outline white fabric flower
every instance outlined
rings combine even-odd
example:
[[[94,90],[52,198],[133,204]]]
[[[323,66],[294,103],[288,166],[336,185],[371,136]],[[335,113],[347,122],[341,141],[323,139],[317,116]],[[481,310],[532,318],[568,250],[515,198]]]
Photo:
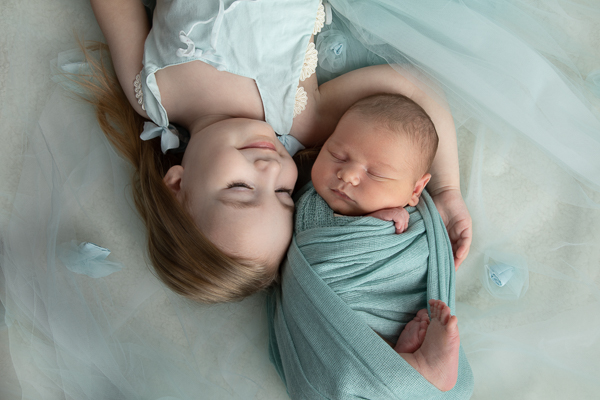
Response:
[[[177,49],[176,54],[179,57],[187,57],[185,58],[194,57],[198,57],[202,56],[202,50],[196,48],[195,44],[188,36],[184,31],[180,31],[179,36],[180,41],[188,47],[185,49],[180,49],[182,48]]]

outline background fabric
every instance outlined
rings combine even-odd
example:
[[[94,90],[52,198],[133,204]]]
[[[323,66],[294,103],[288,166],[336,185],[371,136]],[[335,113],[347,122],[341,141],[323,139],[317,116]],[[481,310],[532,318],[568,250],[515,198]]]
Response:
[[[0,237],[0,315],[0,396],[4,399],[203,398],[284,399],[286,390],[268,359],[264,295],[259,294],[240,303],[211,306],[193,304],[167,291],[153,276],[144,254],[145,238],[128,193],[128,167],[105,142],[88,107],[64,94],[50,78],[50,62],[61,52],[75,47],[74,36],[83,33],[86,39],[102,39],[88,2],[71,0],[31,1],[3,0],[0,16]],[[600,368],[600,222],[597,162],[590,153],[598,144],[598,133],[588,129],[599,121],[600,32],[597,1],[428,1],[418,3],[428,8],[432,24],[426,25],[418,9],[404,9],[405,14],[391,14],[423,34],[405,38],[407,56],[402,61],[442,86],[457,124],[462,188],[474,221],[474,239],[469,256],[456,275],[457,312],[462,345],[475,375],[474,399],[533,399],[594,398],[600,390],[597,378]],[[123,264],[123,269],[99,278],[71,271],[57,254],[73,241],[93,243],[112,251],[105,260],[92,259],[90,266],[107,266],[103,261]],[[534,76],[551,76],[558,85],[531,86],[529,60],[521,56],[495,58],[494,48],[519,48],[543,67]],[[441,41],[459,15],[510,41],[504,42],[465,31],[454,31],[453,41]],[[514,277],[501,289],[490,282],[488,269],[498,262],[514,266]],[[492,80],[472,80],[479,76],[496,76],[500,64],[516,86],[506,86]],[[490,102],[503,93],[507,98],[528,99],[517,106]],[[530,124],[532,114],[546,125]],[[393,8],[400,2],[390,1],[379,3]],[[365,57],[386,57],[374,51]],[[471,69],[460,74],[467,62]]]

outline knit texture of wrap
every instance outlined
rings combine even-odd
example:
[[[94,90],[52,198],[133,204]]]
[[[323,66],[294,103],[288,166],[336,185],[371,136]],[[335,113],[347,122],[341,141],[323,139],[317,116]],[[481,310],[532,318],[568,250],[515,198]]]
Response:
[[[396,235],[392,223],[369,217],[337,217],[309,183],[299,193],[296,209],[294,236],[281,272],[281,284],[273,289],[267,299],[270,356],[292,399],[459,399],[469,398],[473,389],[473,375],[462,348],[460,352],[458,382],[452,390],[442,393],[418,373],[377,334],[395,343],[404,326],[413,318],[418,310],[426,307],[429,299],[439,299],[447,303],[454,314],[455,300],[455,276],[451,246],[443,223],[430,196],[424,191],[417,207],[406,207],[411,217],[407,231]]]

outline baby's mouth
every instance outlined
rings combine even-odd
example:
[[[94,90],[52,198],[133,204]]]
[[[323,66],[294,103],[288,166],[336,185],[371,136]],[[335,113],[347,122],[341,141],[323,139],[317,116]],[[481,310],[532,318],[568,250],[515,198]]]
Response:
[[[347,194],[342,191],[338,189],[331,189],[332,192],[337,196],[347,201],[356,202],[351,198],[347,195]]]

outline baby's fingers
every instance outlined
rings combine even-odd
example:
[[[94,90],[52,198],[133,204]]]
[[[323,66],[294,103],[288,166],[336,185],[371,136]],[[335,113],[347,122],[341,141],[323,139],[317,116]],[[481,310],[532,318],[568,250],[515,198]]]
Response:
[[[407,230],[409,219],[409,215],[407,211],[403,208],[399,210],[400,211],[396,214],[396,218],[394,218],[394,220],[396,231],[395,233],[398,234],[402,233]]]
[[[395,207],[397,208],[382,209],[366,215],[376,218],[387,221],[393,221],[395,228],[395,233],[401,233],[405,231],[408,227],[409,215],[405,209],[401,207]]]
[[[402,233],[406,231],[408,225],[408,221],[395,221],[395,233],[398,234]]]

